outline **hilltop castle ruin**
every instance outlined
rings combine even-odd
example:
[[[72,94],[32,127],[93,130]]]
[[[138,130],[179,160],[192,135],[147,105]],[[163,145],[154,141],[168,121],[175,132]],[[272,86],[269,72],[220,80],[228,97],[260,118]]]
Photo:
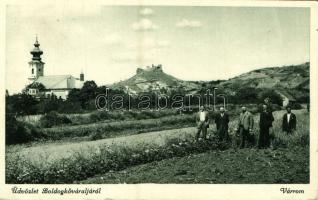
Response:
[[[156,72],[163,72],[162,67],[162,65],[160,64],[156,65],[152,64],[151,66],[146,66],[146,67],[145,69],[141,68],[138,67],[136,71],[137,74],[140,74],[144,72],[154,71],[154,72],[158,71]]]

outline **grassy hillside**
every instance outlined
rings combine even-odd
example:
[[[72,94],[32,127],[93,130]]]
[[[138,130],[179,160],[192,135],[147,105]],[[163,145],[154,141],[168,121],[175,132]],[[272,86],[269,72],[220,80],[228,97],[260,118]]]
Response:
[[[227,81],[221,83],[220,85],[224,87],[245,87],[268,88],[272,88],[299,89],[309,89],[309,63],[303,63],[305,64],[280,67],[273,67],[260,69],[249,72],[230,79]]]

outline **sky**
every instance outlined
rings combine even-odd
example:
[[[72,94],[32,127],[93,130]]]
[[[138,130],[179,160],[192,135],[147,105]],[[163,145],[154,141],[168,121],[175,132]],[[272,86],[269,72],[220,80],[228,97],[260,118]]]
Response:
[[[129,78],[135,74],[137,67],[145,67],[154,64],[162,64],[164,72],[184,80],[206,80],[227,79],[258,68],[298,64],[309,62],[310,38],[310,8],[232,7],[182,6],[84,6],[76,6],[37,6],[23,5],[7,7],[6,20],[6,87],[10,93],[20,92],[28,82],[27,78],[30,72],[28,63],[31,59],[30,51],[33,47],[36,35],[44,53],[41,60],[45,62],[44,75],[58,75],[69,74],[79,77],[80,71],[84,72],[86,80],[93,80],[99,85],[109,84]]]

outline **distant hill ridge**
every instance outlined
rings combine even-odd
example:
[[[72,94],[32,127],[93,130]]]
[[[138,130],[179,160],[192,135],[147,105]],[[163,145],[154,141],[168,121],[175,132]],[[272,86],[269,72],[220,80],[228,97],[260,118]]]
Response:
[[[128,91],[133,94],[156,90],[165,90],[166,92],[173,89],[180,88],[186,91],[197,91],[201,89],[203,84],[211,84],[216,87],[221,87],[230,90],[235,90],[238,88],[246,87],[263,88],[275,88],[291,90],[309,90],[309,73],[310,63],[308,62],[303,64],[279,67],[271,67],[254,70],[240,75],[227,80],[209,81],[185,81],[172,76],[164,72],[161,64],[157,65],[152,65],[145,68],[136,68],[136,74],[130,78],[111,85],[112,88],[117,89],[122,89]]]
[[[310,63],[308,62],[303,64],[279,67],[272,67],[259,69],[246,73],[240,75],[223,82],[220,84],[224,87],[232,86],[234,85],[242,87],[270,88],[302,89],[309,89],[309,73]]]

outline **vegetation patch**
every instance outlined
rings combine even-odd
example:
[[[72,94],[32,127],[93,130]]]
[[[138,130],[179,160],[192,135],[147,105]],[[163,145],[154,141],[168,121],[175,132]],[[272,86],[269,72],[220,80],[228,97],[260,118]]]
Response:
[[[226,143],[220,142],[211,139],[206,141],[195,142],[191,139],[175,139],[168,141],[164,146],[146,144],[133,147],[111,145],[113,146],[102,146],[96,151],[88,153],[86,152],[77,152],[69,157],[48,163],[44,162],[32,162],[19,155],[12,157],[6,157],[6,183],[10,184],[31,183],[48,183],[52,184],[61,183],[71,183],[91,177],[97,174],[101,174],[111,170],[116,171],[124,169],[131,166],[165,159],[173,157],[181,157],[189,154],[200,153],[210,150],[215,149],[223,150],[229,147]]]
[[[54,111],[52,111],[47,114],[46,114],[40,118],[40,125],[45,128],[51,128],[49,127],[65,124],[70,124],[71,122],[71,120],[67,117],[65,115],[61,115]]]
[[[96,123],[84,125],[68,126],[63,126],[46,129],[42,130],[45,135],[46,139],[59,140],[65,138],[80,137],[89,136],[92,140],[110,137],[122,135],[126,133],[127,131],[131,134],[145,132],[149,131],[162,130],[168,127],[171,128],[178,128],[190,126],[195,126],[195,117],[192,115],[180,115],[178,116],[172,116],[164,117],[156,119],[138,120],[126,121],[125,120],[121,121],[102,123]]]
[[[177,157],[136,166],[120,171],[113,171],[85,180],[78,182],[84,184],[112,184],[125,183],[130,184],[145,183],[174,184],[172,183],[183,184],[191,184],[195,183],[206,184],[273,184],[277,183],[282,184],[294,183],[295,184],[305,184],[309,183],[309,149],[306,147],[294,147],[290,149],[280,148],[275,150],[267,149],[257,150],[259,149],[230,149],[222,151],[210,151],[200,154],[191,154],[181,158]]]
[[[17,144],[26,143],[32,141],[36,139],[42,138],[44,137],[43,133],[38,130],[37,128],[30,124],[25,122],[18,121],[14,116],[10,115],[6,115],[6,124],[5,128],[6,140],[6,144]]]
[[[133,166],[140,165],[173,158],[182,160],[171,164],[179,165],[180,170],[177,174],[188,174],[187,170],[183,170],[183,166],[198,164],[200,161],[208,169],[214,157],[204,158],[188,163],[185,158],[190,156],[191,160],[194,155],[214,150],[206,156],[214,156],[219,165],[214,173],[227,176],[227,172],[235,176],[235,170],[240,175],[240,170],[245,169],[244,173],[250,173],[246,178],[244,174],[233,179],[221,177],[219,180],[228,183],[246,183],[249,181],[253,183],[258,183],[257,180],[262,180],[262,183],[300,183],[308,182],[309,173],[307,161],[309,160],[309,116],[306,110],[295,111],[298,121],[297,130],[292,134],[288,135],[281,130],[281,120],[283,112],[274,112],[275,119],[271,133],[272,137],[272,148],[265,150],[255,150],[255,146],[245,149],[237,149],[237,142],[238,137],[235,133],[236,121],[232,120],[229,125],[229,130],[232,142],[226,143],[218,141],[214,133],[210,129],[208,141],[193,142],[194,129],[189,129],[193,134],[188,134],[182,139],[174,137],[162,143],[150,143],[140,138],[138,145],[125,145],[118,143],[114,143],[102,144],[94,141],[92,144],[98,144],[101,146],[91,149],[84,148],[79,143],[80,148],[71,153],[71,147],[64,150],[62,158],[51,160],[45,159],[48,154],[44,155],[43,159],[36,160],[32,160],[29,155],[22,155],[24,150],[11,153],[6,153],[6,183],[72,183],[96,176],[105,177],[105,173],[127,170]],[[143,179],[145,177],[136,173],[135,177],[128,180],[122,179],[121,175],[113,175],[119,178],[113,182],[123,182],[127,181],[136,182],[147,182],[151,179]],[[213,180],[191,179],[197,175],[195,171],[193,176],[189,178],[188,182],[208,183],[209,181],[218,182]],[[170,123],[178,123],[167,120],[155,125],[159,127]],[[256,127],[253,133],[255,138],[258,139],[258,128]],[[152,120],[148,121],[149,127],[153,127],[154,125]],[[255,123],[258,124],[258,116],[255,114]],[[227,168],[234,171],[218,171]],[[167,181],[178,181],[170,177]],[[193,116],[189,116],[188,120],[194,120]],[[151,139],[160,139],[157,137],[151,137]],[[77,128],[77,130],[81,130],[83,126]],[[254,168],[249,172],[247,168]],[[253,171],[255,167],[259,172]],[[296,174],[291,179],[292,173]],[[210,127],[214,130],[214,124]],[[179,182],[187,182],[186,179]],[[140,176],[139,181],[135,178]],[[127,129],[133,125],[129,124]],[[187,115],[177,117],[187,117]],[[134,170],[131,175],[134,176]],[[152,182],[156,182],[155,178]],[[258,177],[264,175],[262,178]]]

